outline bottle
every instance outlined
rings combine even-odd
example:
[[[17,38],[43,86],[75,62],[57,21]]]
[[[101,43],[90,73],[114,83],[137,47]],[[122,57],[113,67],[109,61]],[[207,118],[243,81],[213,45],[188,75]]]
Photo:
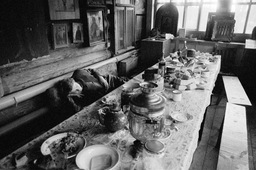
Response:
[[[161,60],[160,58],[159,64],[158,73],[162,76],[160,77],[164,77],[165,73],[166,61],[164,57],[164,51],[162,54]]]
[[[187,57],[187,48],[188,50],[187,46],[187,42],[185,41],[184,41],[184,46],[181,51],[181,57]]]
[[[187,50],[188,48],[187,47],[187,43],[188,42],[184,41],[184,45],[183,50]]]

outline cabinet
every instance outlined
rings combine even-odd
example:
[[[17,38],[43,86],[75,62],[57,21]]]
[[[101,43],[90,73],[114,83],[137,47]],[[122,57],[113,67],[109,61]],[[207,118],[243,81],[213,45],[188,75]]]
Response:
[[[173,40],[169,39],[160,39],[146,38],[148,39],[143,39],[141,43],[141,55],[139,59],[139,63],[144,66],[147,67],[151,66],[158,62],[158,61],[162,55],[163,51],[166,58],[171,53],[174,48],[174,44],[170,42]]]

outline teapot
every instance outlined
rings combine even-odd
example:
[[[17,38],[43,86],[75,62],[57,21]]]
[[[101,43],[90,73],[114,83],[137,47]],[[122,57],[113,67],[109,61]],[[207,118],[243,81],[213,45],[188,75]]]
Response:
[[[111,132],[115,132],[122,129],[128,124],[128,120],[127,117],[119,106],[115,105],[112,106],[106,107],[105,107],[99,110],[99,120],[102,125],[106,125],[104,126]]]

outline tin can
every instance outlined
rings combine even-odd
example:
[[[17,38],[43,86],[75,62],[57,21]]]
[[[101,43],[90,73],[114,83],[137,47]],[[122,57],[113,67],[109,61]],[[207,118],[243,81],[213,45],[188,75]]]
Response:
[[[165,146],[161,141],[155,140],[149,140],[145,143],[144,147],[143,156],[155,157],[159,158],[163,157],[165,150]]]

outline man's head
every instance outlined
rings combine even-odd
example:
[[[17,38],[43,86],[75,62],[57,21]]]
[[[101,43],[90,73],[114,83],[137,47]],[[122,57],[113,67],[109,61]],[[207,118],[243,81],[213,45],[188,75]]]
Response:
[[[61,80],[59,83],[59,89],[61,90],[62,94],[66,96],[70,94],[81,94],[82,90],[82,88],[79,83],[78,83],[72,78],[68,78]]]

